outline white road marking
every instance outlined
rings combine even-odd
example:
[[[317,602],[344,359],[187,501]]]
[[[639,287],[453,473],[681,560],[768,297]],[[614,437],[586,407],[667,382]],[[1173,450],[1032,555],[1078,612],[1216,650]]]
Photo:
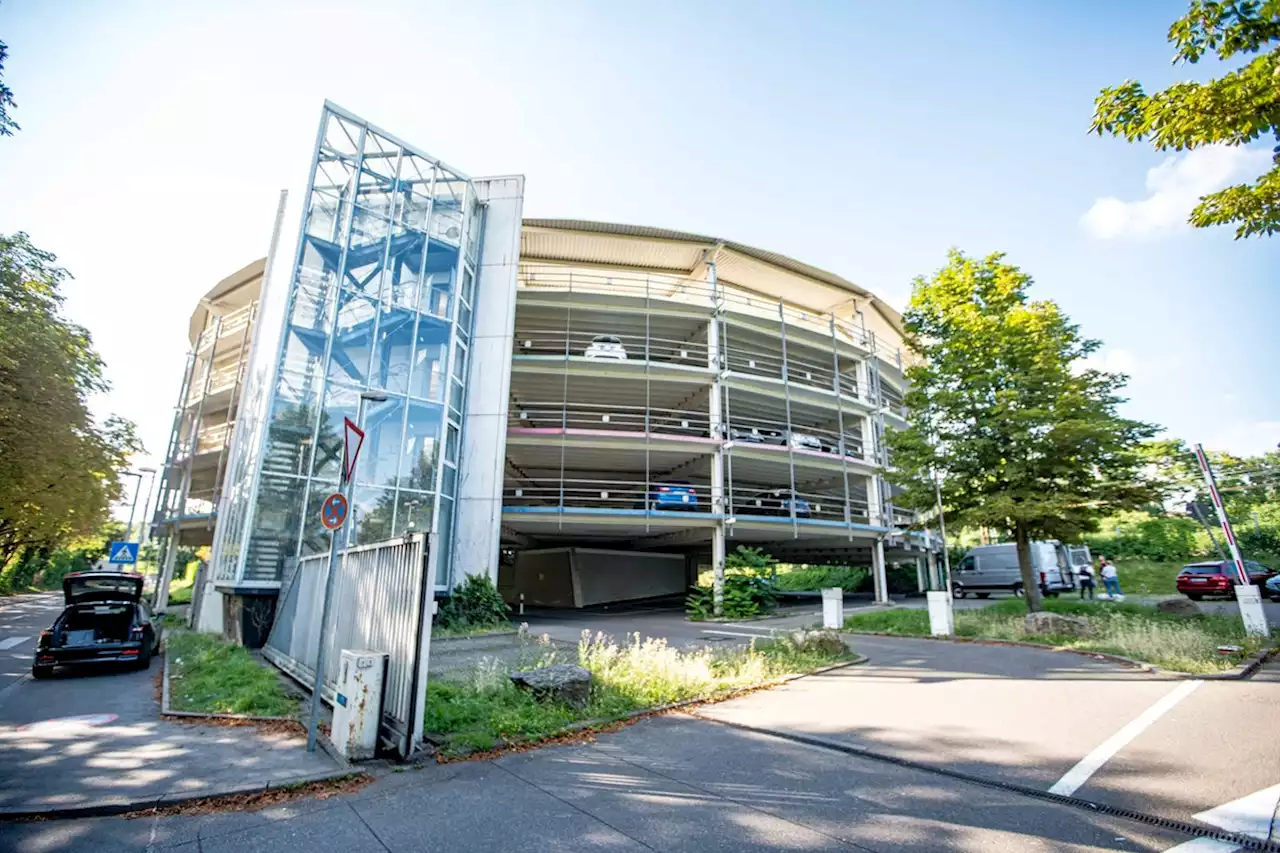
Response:
[[[1199,679],[1183,682],[1089,753],[1049,789],[1050,793],[1069,796],[1085,784],[1092,775],[1125,746],[1202,684]]]
[[[10,637],[0,641],[0,650],[6,650],[11,649],[29,640],[30,636],[18,636],[14,637]]]
[[[1230,842],[1221,841],[1216,839],[1202,837],[1191,840],[1167,849],[1166,853],[1232,853],[1241,847]]]
[[[769,638],[769,634],[751,633],[719,630],[713,629],[704,629],[701,633],[741,637],[747,637],[765,639]]]
[[[1195,819],[1224,830],[1265,840],[1280,832],[1280,816],[1277,812],[1277,807],[1280,803],[1280,785],[1276,785],[1195,815]],[[1201,837],[1169,849],[1166,853],[1226,853],[1240,849],[1238,845]]]

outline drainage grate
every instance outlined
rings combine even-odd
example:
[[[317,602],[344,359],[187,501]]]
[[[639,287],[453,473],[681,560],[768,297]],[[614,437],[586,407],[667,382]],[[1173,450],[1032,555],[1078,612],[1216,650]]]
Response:
[[[1092,813],[1123,818],[1147,825],[1176,831],[1197,838],[1207,838],[1234,844],[1247,850],[1280,853],[1280,840],[1263,840],[1250,836],[1215,829],[1201,824],[1167,818],[1070,796],[1061,795],[1019,784],[989,779],[964,772],[930,765],[854,746],[836,743],[824,739],[712,718],[690,709],[683,709],[683,713],[701,720],[849,755],[903,767],[1066,806]]]

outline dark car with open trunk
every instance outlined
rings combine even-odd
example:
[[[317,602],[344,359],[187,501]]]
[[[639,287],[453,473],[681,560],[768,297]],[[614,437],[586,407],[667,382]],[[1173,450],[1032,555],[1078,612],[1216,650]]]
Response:
[[[32,671],[35,678],[49,677],[56,666],[85,664],[126,663],[142,669],[149,668],[151,657],[159,651],[160,635],[153,623],[149,609],[141,600],[143,577],[137,574],[118,572],[82,572],[67,575],[63,581],[65,608],[51,628],[41,632]]]

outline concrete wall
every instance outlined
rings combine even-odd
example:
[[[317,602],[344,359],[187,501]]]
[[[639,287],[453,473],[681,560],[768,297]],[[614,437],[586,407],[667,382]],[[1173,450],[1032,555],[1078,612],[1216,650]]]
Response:
[[[577,606],[581,606],[682,594],[686,591],[686,561],[683,555],[574,548],[571,553]]]
[[[451,567],[440,567],[439,582],[459,583],[467,574],[487,573],[496,583],[498,571],[503,476],[518,263],[519,257],[524,180],[523,175],[474,180],[480,200],[487,205],[477,274],[473,332],[467,381],[467,405],[464,417]]]
[[[525,604],[560,607],[580,607],[684,593],[688,585],[686,559],[683,555],[579,548],[557,548],[525,551],[518,554],[514,568],[503,572],[502,585],[505,598],[512,604],[518,603],[523,593]]]
[[[517,603],[522,593],[526,604],[559,607],[575,607],[575,599],[569,548],[527,551],[519,553],[513,570],[511,603]]]

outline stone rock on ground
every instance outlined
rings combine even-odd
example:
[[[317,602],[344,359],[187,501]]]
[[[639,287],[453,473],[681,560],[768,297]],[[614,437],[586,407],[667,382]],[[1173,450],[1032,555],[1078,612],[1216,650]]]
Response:
[[[585,708],[589,701],[591,682],[591,673],[581,666],[570,664],[558,664],[529,671],[512,673],[509,678],[517,687],[528,690],[539,700],[562,702],[576,708]]]
[[[848,648],[837,632],[827,629],[822,630],[802,630],[794,632],[790,636],[791,641],[799,650],[834,656],[848,654]]]
[[[1091,627],[1087,619],[1046,612],[1037,612],[1026,615],[1024,624],[1026,631],[1031,634],[1036,634],[1083,637],[1091,634]]]
[[[1183,616],[1198,616],[1203,614],[1202,609],[1194,602],[1185,598],[1161,600],[1156,606],[1158,611]]]

